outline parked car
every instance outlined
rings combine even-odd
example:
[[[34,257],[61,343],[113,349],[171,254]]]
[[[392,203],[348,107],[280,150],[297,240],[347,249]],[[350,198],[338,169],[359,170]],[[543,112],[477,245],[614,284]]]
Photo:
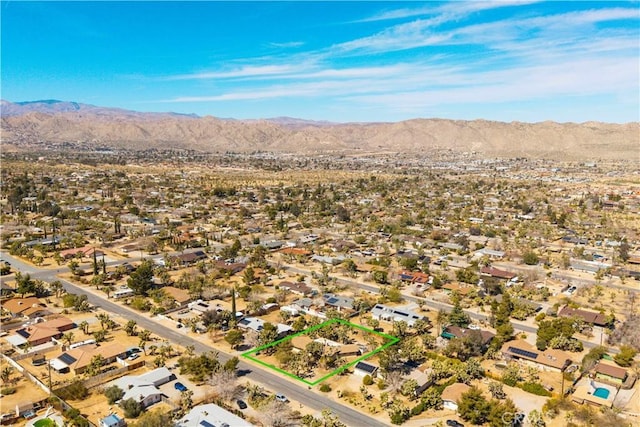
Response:
[[[179,391],[182,392],[184,392],[188,390],[187,387],[180,382],[176,382],[174,385],[174,388]]]
[[[446,421],[446,425],[452,427],[464,427],[464,424],[461,423],[456,420],[452,420],[450,419]]]
[[[237,400],[236,402],[238,407],[242,410],[247,408],[247,404],[242,400]]]
[[[285,403],[289,401],[287,397],[285,395],[281,394],[276,394],[275,397],[275,399],[281,402],[285,402]]]
[[[138,353],[136,353],[132,354],[132,355],[128,357],[128,360],[132,360],[131,361],[135,360],[140,357]]]

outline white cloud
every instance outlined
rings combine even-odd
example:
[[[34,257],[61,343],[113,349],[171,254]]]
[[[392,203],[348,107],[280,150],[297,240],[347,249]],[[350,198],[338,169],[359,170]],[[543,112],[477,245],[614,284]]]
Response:
[[[307,67],[303,65],[248,65],[227,71],[217,71],[193,73],[189,74],[184,74],[166,77],[166,80],[190,80],[213,79],[227,79],[247,77],[254,77],[278,75],[294,72],[299,72]]]

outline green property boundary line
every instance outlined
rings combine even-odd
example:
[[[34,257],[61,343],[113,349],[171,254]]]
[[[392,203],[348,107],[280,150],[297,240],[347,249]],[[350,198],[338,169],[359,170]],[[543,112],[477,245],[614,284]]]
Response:
[[[241,356],[273,370],[302,382],[310,386],[314,386],[362,361],[368,358],[401,340],[399,338],[358,325],[349,322],[338,318],[333,318],[292,335],[283,338],[268,344],[266,344],[241,354]],[[329,326],[334,323],[338,323],[362,330],[363,331],[374,334],[389,340],[388,342],[370,352],[363,355],[353,361],[338,368],[315,381],[308,381],[282,369],[258,359],[251,355],[267,348],[275,346],[282,342],[289,340],[301,335],[307,334],[316,330]]]

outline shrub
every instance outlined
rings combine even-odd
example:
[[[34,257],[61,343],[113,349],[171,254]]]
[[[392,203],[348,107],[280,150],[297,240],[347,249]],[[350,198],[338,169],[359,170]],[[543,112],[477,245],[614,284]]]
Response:
[[[80,380],[75,380],[74,382],[56,392],[59,397],[64,400],[81,400],[85,398],[89,395],[89,391],[85,386]]]
[[[108,388],[104,391],[104,394],[107,398],[110,405],[121,399],[125,392],[116,385],[115,385]]]
[[[325,383],[320,386],[320,391],[323,392],[329,392],[331,391],[331,387],[327,384]]]
[[[0,394],[5,395],[10,395],[15,393],[16,392],[16,388],[14,387],[6,387],[1,389],[0,390]]]
[[[377,386],[379,390],[382,390],[386,388],[386,384],[385,384],[384,380],[380,379],[377,382]]]
[[[521,388],[525,391],[539,396],[543,396],[547,397],[551,396],[551,393],[545,389],[542,385],[538,383],[527,382],[523,384],[522,384]]]
[[[365,375],[362,382],[363,382],[364,385],[368,386],[373,384],[373,380],[371,376],[369,375]]]
[[[129,399],[122,401],[120,405],[124,412],[125,418],[137,418],[143,410],[142,405],[133,398],[129,398]]]
[[[131,302],[131,307],[139,311],[149,311],[151,307],[151,306],[150,302],[144,297],[138,296],[134,298],[133,298]]]

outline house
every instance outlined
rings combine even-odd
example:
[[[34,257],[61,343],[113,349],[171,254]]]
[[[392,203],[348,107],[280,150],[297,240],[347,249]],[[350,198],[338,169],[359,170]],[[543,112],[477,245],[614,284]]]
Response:
[[[198,261],[207,259],[207,254],[200,250],[196,251],[177,255],[171,256],[172,260],[178,264],[183,266],[195,264]]]
[[[599,326],[607,326],[607,320],[605,315],[601,313],[597,312],[580,309],[575,309],[568,306],[563,306],[558,312],[558,317],[577,317],[581,319],[586,323]]]
[[[419,369],[413,369],[406,378],[408,380],[412,379],[416,381],[416,387],[414,390],[414,395],[418,396],[424,391],[431,385],[433,384],[433,377],[427,373],[424,372]]]
[[[540,351],[534,346],[524,340],[520,339],[507,342],[501,347],[501,353],[506,360],[517,360],[534,367],[548,371],[558,372],[562,372],[573,363],[569,353],[560,350],[552,349],[548,349],[544,351]]]
[[[16,347],[20,347],[28,343],[31,346],[36,346],[44,344],[53,340],[61,338],[64,332],[75,327],[74,322],[66,317],[59,317],[54,319],[33,324],[17,330],[15,335],[9,336],[6,340]]]
[[[612,364],[601,361],[600,360],[594,369],[595,377],[600,380],[618,385],[622,385],[628,377],[628,373],[626,369]]]
[[[37,297],[28,297],[26,298],[12,298],[2,303],[2,308],[11,314],[14,318],[19,317],[34,318],[49,314],[51,313],[46,309],[46,305],[41,302]]]
[[[106,344],[108,345],[99,346],[95,344],[86,345],[68,350],[55,359],[51,360],[51,367],[58,372],[65,372],[70,370],[77,375],[83,373],[89,366],[93,358],[98,355],[102,357],[103,366],[119,360],[123,364],[127,354],[126,348],[120,343]]]
[[[127,375],[116,380],[112,383],[124,391],[123,401],[131,398],[139,402],[145,408],[146,408],[162,400],[163,396],[162,392],[158,389],[156,384],[163,384],[173,379],[173,377],[167,377],[166,372],[168,372],[167,368],[160,368],[138,376]]]
[[[498,269],[493,267],[486,266],[481,268],[480,272],[482,276],[483,275],[492,277],[500,279],[511,280],[518,276],[517,275],[508,271]]]
[[[443,403],[444,408],[455,411],[457,411],[458,407],[458,402],[463,394],[469,391],[471,387],[463,383],[455,383],[446,387],[443,391],[441,396]]]
[[[403,270],[397,275],[401,281],[409,283],[424,285],[429,283],[430,276],[428,274],[420,272],[414,272]]]
[[[111,414],[104,418],[100,419],[99,423],[99,427],[126,427],[127,425],[126,421],[115,414]]]
[[[264,328],[265,321],[259,318],[255,317],[245,317],[238,322],[238,327],[258,333]],[[293,330],[291,326],[280,323],[276,324],[279,339],[289,334]]]
[[[166,286],[162,288],[162,290],[166,296],[172,299],[176,305],[181,307],[187,304],[191,301],[191,297],[188,291],[183,289],[178,288],[171,286]]]
[[[371,311],[372,318],[378,320],[393,322],[402,321],[406,322],[408,326],[413,327],[418,320],[424,320],[425,317],[407,309],[402,309],[391,307],[381,304],[376,304]]]
[[[291,247],[282,248],[279,252],[285,255],[293,256],[297,256],[308,257],[312,254],[312,252],[308,250],[303,248]]]
[[[494,260],[499,260],[504,258],[505,254],[505,252],[497,250],[492,250],[487,248],[483,248],[477,251],[476,250],[476,254],[480,257],[487,256],[491,259]]]
[[[83,247],[64,250],[60,251],[60,255],[63,259],[67,260],[76,257],[81,257],[79,258],[88,257],[93,257],[95,252],[95,257],[100,257],[104,254],[102,252],[97,250],[92,246],[83,246]]]
[[[354,366],[354,374],[358,376],[363,377],[367,375],[371,376],[371,378],[375,378],[380,367],[374,365],[367,362],[361,361]]]
[[[322,295],[325,305],[326,306],[331,307],[335,309],[339,312],[346,310],[353,310],[354,299],[350,297],[341,296],[329,293]]]
[[[158,387],[171,381],[175,379],[175,375],[165,367],[161,367],[154,370],[144,374],[138,376],[138,379],[149,382],[155,386]]]
[[[452,338],[464,339],[466,338],[475,339],[479,342],[485,350],[491,341],[495,336],[492,332],[484,330],[476,329],[463,328],[455,325],[450,325],[442,329],[441,337],[448,339],[454,339]]]
[[[346,257],[341,255],[333,257],[330,256],[314,255],[311,258],[311,260],[322,264],[337,265],[341,263],[347,259]]]
[[[280,289],[287,290],[295,294],[303,296],[308,296],[312,295],[317,292],[305,283],[301,282],[293,283],[288,281],[284,281],[279,284]]]
[[[221,427],[225,426],[242,427],[252,427],[252,424],[215,404],[211,403],[196,406],[189,411],[185,416],[181,418],[175,423],[175,427]]]

